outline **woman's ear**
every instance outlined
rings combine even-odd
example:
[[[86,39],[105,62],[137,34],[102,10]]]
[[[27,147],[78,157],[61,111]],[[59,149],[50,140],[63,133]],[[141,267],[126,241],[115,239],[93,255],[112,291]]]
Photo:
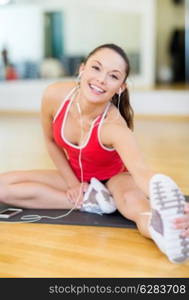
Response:
[[[125,83],[123,83],[120,87],[117,93],[119,95],[120,94],[127,88],[127,84]]]
[[[84,65],[85,67],[84,63],[82,63],[79,68],[79,76],[81,76],[84,71]]]

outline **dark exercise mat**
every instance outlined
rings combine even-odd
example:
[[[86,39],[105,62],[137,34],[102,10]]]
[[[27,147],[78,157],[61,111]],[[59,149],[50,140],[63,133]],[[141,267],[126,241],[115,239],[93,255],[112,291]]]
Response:
[[[37,223],[67,225],[74,225],[95,226],[118,227],[132,228],[136,228],[135,223],[125,218],[117,211],[111,214],[107,214],[101,215],[91,213],[76,211],[72,210],[71,213],[64,217],[59,218],[55,219],[43,218],[31,223]],[[28,222],[21,219],[23,216],[32,215],[46,216],[55,217],[66,214],[70,210],[57,210],[51,209],[53,210],[45,209],[25,209],[17,215],[10,217],[12,218],[6,219],[0,218],[0,222]],[[29,220],[27,221],[32,222],[30,220]]]
[[[136,224],[133,222],[125,218],[117,211],[111,214],[107,214],[101,215],[77,211],[72,211],[70,214],[64,217],[55,219],[43,218],[34,222],[34,223],[55,224],[73,225],[96,226],[115,227],[126,228],[136,228]],[[26,222],[28,221],[21,220],[22,217],[28,215],[35,215],[44,216],[57,217],[66,214],[69,210],[65,210],[33,209],[24,209],[21,213],[8,219],[4,219],[0,218],[0,222]],[[185,196],[187,201],[189,201],[189,196]]]

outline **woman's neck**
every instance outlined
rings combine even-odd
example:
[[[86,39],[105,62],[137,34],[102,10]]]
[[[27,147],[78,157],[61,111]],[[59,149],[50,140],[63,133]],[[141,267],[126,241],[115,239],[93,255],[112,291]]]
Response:
[[[107,103],[92,103],[86,99],[86,98],[83,94],[81,90],[79,90],[77,95],[76,96],[75,101],[74,101],[77,107],[77,109],[78,113],[82,114],[85,118],[94,119],[103,112],[105,108],[107,105]]]

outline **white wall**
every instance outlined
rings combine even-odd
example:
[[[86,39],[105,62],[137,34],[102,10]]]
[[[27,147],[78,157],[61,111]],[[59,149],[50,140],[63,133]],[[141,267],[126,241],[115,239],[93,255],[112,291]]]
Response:
[[[189,115],[189,90],[178,91],[180,90],[142,90],[138,90],[131,88],[130,93],[131,104],[133,107],[136,114],[155,115]],[[32,81],[28,80],[26,81],[18,81],[7,83],[0,83],[0,111],[9,111],[13,110],[22,111],[34,111],[38,112],[40,108],[42,96],[46,87],[55,80],[36,80]],[[68,78],[64,80],[71,80]]]
[[[185,116],[189,116],[189,91],[185,90],[171,90],[158,90],[138,91],[134,91],[131,95],[131,103],[134,110],[136,114],[145,115],[164,115]]]

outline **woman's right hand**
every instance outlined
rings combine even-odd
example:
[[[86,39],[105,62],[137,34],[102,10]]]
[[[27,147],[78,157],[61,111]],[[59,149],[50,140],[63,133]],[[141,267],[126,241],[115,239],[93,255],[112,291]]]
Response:
[[[78,184],[73,187],[69,188],[66,193],[68,199],[74,206],[75,204],[77,209],[81,208],[83,203],[83,194],[87,191],[89,184],[87,182],[83,182]]]

